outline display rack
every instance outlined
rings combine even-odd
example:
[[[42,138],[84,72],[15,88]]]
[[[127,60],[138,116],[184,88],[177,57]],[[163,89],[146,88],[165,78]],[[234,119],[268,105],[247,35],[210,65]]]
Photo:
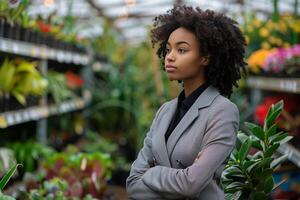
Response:
[[[300,78],[279,78],[259,77],[249,77],[247,80],[247,85],[252,88],[267,90],[282,92],[285,92],[296,93],[300,94]]]
[[[49,117],[49,116],[61,114],[78,110],[85,108],[90,102],[90,98],[91,97],[87,96],[82,98],[78,98],[62,102],[58,104],[47,105],[43,106],[35,106],[24,109],[13,111],[2,113],[0,113],[0,128],[5,128],[18,124],[24,123],[29,121],[33,121]]]
[[[246,83],[249,88],[272,91],[277,92],[285,92],[289,93],[300,94],[300,78],[287,78],[255,77],[248,77]],[[299,167],[300,167],[300,150],[296,148],[290,144],[282,144],[277,151],[281,154],[285,154],[288,155],[288,159],[292,162]],[[260,96],[262,95],[257,95]]]
[[[57,49],[50,48],[44,45],[31,44],[31,43],[14,40],[9,39],[0,37],[0,51],[7,53],[18,54],[18,55],[27,56],[40,59],[50,59],[55,60],[59,62],[70,63],[86,65],[89,63],[89,56],[85,54],[82,54],[70,51],[66,51]]]
[[[17,124],[20,124],[31,121],[37,121],[37,137],[40,143],[47,143],[47,116],[57,115],[82,109],[86,107],[90,103],[91,95],[88,91],[84,91],[83,96],[65,101],[58,104],[47,104],[47,96],[43,96],[40,101],[39,105],[22,109],[21,110],[7,111],[3,113],[0,113],[0,130]],[[70,63],[76,65],[81,65],[86,66],[91,62],[91,57],[89,53],[80,53],[76,51],[69,51],[58,49],[51,48],[45,45],[36,44],[22,41],[9,39],[0,37],[0,52],[20,56],[24,56],[33,58],[37,59],[41,61],[41,73],[46,76],[48,69],[48,61],[53,60],[57,61],[61,63]]]

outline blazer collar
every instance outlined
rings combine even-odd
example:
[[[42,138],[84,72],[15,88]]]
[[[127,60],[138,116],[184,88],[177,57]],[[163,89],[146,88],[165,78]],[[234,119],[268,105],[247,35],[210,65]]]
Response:
[[[179,139],[184,132],[198,116],[199,114],[199,109],[201,109],[210,106],[213,101],[219,94],[218,90],[212,86],[210,86],[200,95],[192,106],[184,116],[175,128],[171,134],[166,145],[169,156],[171,156],[174,148]],[[168,116],[168,123],[164,124],[165,127],[166,125],[165,131],[163,135],[163,139],[166,132],[166,129],[169,125],[171,119],[174,114],[175,111],[177,106],[177,97],[176,100],[172,102],[171,100],[170,105],[170,107],[173,112],[167,112],[169,113],[167,114],[172,116]],[[164,142],[165,144],[165,140],[163,140]]]

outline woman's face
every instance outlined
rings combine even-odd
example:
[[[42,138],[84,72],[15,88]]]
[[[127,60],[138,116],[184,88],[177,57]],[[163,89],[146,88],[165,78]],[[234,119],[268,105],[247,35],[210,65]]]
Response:
[[[167,73],[168,78],[171,80],[181,80],[185,82],[192,81],[196,81],[204,78],[204,68],[208,63],[207,58],[201,57],[200,48],[198,41],[194,33],[182,27],[180,27],[172,32],[169,37],[166,47],[165,65],[165,69]]]

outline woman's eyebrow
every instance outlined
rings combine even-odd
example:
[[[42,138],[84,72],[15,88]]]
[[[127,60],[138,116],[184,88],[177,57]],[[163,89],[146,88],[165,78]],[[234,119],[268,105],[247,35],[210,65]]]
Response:
[[[179,46],[181,44],[188,44],[186,45],[191,46],[188,42],[184,41],[179,41],[174,44],[177,46]],[[168,43],[167,41],[167,45],[170,45],[169,41]]]

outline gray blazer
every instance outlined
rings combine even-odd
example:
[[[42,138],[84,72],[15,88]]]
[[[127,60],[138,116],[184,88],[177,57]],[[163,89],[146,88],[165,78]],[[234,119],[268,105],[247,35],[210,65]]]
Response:
[[[226,98],[221,95],[214,87],[210,86],[201,94],[176,127],[171,134],[166,145],[164,136],[177,107],[177,98],[163,104],[157,112],[150,129],[144,141],[144,146],[140,151],[137,158],[133,163],[131,169],[130,174],[126,182],[127,192],[130,199],[143,200],[185,199],[206,200],[224,200],[224,193],[217,183],[214,177],[218,172],[223,170],[222,164],[230,154],[235,144],[236,134],[239,124],[239,113],[237,107]],[[157,161],[155,167],[150,167],[148,163],[153,160]],[[200,157],[193,165],[193,163],[199,152],[202,152]]]

